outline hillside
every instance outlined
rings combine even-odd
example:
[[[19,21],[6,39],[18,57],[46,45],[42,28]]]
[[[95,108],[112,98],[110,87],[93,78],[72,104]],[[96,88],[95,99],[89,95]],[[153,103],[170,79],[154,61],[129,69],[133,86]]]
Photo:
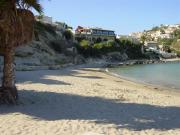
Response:
[[[170,25],[163,25],[162,23],[162,25],[151,28],[153,29],[147,30],[142,31],[144,32],[138,32],[132,33],[129,35],[137,39],[143,43],[151,41],[156,42],[160,45],[162,45],[165,50],[170,50],[177,53],[179,57],[180,55],[180,24]]]
[[[15,57],[15,61],[17,69],[20,70],[32,70],[35,68],[57,68],[61,66],[62,65],[73,63],[75,57],[74,56],[78,57],[78,55],[74,53],[67,48],[72,48],[74,44],[72,40],[68,41],[64,38],[63,33],[59,31],[54,27],[50,25],[41,23],[40,22],[36,22],[35,24],[34,37],[32,42],[16,49]],[[0,60],[0,64],[3,65],[3,59],[1,56]]]
[[[165,25],[161,24],[160,26],[153,27],[153,28],[149,30],[145,30],[142,32],[136,32],[129,34],[132,36],[140,40],[141,40],[141,37],[144,36],[145,36],[145,40],[148,41],[158,41],[158,43],[160,39],[170,39],[174,38],[174,32],[178,30],[180,30],[180,24],[170,25]]]
[[[114,41],[106,41],[93,44],[95,45],[88,44],[84,46],[81,42],[75,41],[73,38],[69,39],[70,36],[68,34],[68,40],[64,33],[64,32],[59,30],[53,25],[37,22],[35,23],[34,36],[32,42],[16,49],[15,58],[16,70],[27,70],[50,69],[58,69],[67,65],[78,64],[93,62],[93,63],[100,62],[108,62],[125,61],[129,59],[144,59],[149,57],[142,55],[141,50],[141,44],[135,44],[128,40],[122,39],[117,39]],[[1,66],[0,70],[2,71],[3,61],[3,57],[0,57],[0,62]]]

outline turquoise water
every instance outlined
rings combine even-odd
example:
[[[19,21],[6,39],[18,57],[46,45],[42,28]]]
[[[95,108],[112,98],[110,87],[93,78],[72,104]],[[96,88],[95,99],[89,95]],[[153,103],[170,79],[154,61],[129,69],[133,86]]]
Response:
[[[119,75],[127,79],[134,81],[143,82],[156,85],[163,86],[171,88],[179,89],[180,91],[180,62],[174,62],[174,63],[156,64],[142,65],[124,66],[117,68],[110,68],[109,71]]]

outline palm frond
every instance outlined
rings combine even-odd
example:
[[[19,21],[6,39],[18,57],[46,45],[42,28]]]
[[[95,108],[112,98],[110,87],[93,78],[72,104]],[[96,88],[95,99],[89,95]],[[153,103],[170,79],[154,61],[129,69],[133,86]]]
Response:
[[[16,0],[17,7],[18,5],[20,9],[21,8],[32,8],[36,10],[37,12],[42,13],[43,11],[43,9],[39,1],[40,0]]]
[[[23,0],[24,2],[24,3],[33,8],[38,12],[41,13],[43,12],[43,9],[39,1],[40,0]]]

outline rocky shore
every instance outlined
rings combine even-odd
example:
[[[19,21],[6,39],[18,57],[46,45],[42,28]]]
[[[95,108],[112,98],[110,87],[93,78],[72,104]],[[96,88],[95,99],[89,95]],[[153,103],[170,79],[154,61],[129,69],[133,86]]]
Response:
[[[109,63],[105,66],[108,67],[114,67],[123,66],[134,65],[149,64],[156,64],[160,63],[175,62],[180,62],[180,58],[175,58],[177,59],[166,59],[156,60],[158,59],[152,60],[143,59],[141,60],[128,60],[123,62],[119,62]]]

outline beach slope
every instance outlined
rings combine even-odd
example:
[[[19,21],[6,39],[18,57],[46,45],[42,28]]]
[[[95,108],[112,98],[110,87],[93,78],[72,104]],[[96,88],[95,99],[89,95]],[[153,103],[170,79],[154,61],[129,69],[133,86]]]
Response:
[[[70,67],[65,69],[52,71],[48,70],[44,71],[37,71],[17,72],[17,85],[20,97],[19,105],[15,106],[10,106],[0,105],[0,134],[3,135],[154,135],[176,135],[180,134],[180,97],[179,93],[171,92],[151,86],[135,83],[109,75],[104,72],[94,68],[74,68]]]

